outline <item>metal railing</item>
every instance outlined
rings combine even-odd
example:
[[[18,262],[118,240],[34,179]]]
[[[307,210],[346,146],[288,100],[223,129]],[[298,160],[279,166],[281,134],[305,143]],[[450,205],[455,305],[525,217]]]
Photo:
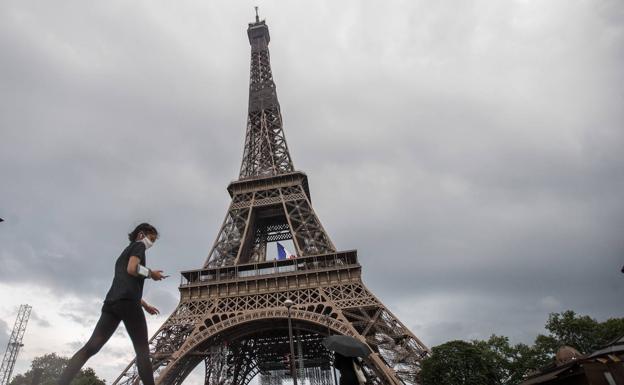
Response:
[[[349,250],[340,252],[317,255],[281,260],[277,260],[243,264],[213,268],[184,271],[181,274],[181,280],[180,287],[199,285],[207,283],[218,283],[253,277],[259,277],[279,274],[318,271],[333,269],[337,267],[348,267],[359,266],[357,259],[357,254],[356,250]]]

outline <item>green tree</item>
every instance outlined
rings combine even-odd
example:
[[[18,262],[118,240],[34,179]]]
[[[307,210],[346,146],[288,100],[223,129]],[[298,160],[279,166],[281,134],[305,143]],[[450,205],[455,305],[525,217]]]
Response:
[[[55,353],[51,353],[40,357],[36,357],[31,364],[31,368],[23,374],[16,375],[8,385],[31,385],[36,376],[38,378],[37,385],[55,385],[65,367],[70,359],[60,356]],[[105,381],[99,378],[92,368],[81,369],[70,385],[105,385]]]
[[[514,360],[511,366],[510,375],[507,380],[506,385],[514,385],[522,382],[527,375],[548,364],[552,359],[550,354],[533,346],[520,343],[514,346]]]
[[[559,347],[566,345],[574,347],[582,353],[587,354],[607,344],[613,340],[624,335],[624,318],[615,318],[609,319],[603,322],[599,322],[588,316],[583,316],[577,315],[574,311],[568,310],[561,313],[551,313],[545,326],[550,333],[547,336],[539,334],[535,341],[535,347],[554,356]]]
[[[78,375],[74,379],[70,385],[105,385],[105,380],[103,380],[98,377],[93,369],[89,367],[80,371]]]
[[[545,326],[549,334],[537,336],[533,345],[520,344],[512,345],[507,337],[494,335],[485,340],[475,340],[471,342],[459,341],[451,341],[433,348],[432,354],[422,362],[421,381],[425,384],[489,384],[514,385],[523,381],[528,374],[552,363],[557,350],[564,345],[569,345],[584,353],[589,353],[624,335],[624,318],[612,318],[600,323],[588,316],[581,316],[569,310],[564,312],[550,314]]]
[[[456,340],[448,342],[433,348],[431,356],[423,360],[420,378],[423,385],[496,385],[500,384],[497,371],[493,363],[488,358],[488,354],[481,349],[480,347],[468,342]]]
[[[507,337],[501,336],[493,335],[487,340],[473,340],[472,344],[480,350],[487,361],[491,363],[496,373],[496,378],[500,381],[497,383],[506,384],[506,379],[510,377],[513,370],[512,364],[514,360],[514,356],[515,352],[513,346],[511,346]]]
[[[510,344],[508,337],[493,335],[487,340],[475,340],[471,342],[483,352],[485,359],[489,361],[493,366],[500,384],[507,385],[513,385],[522,381],[526,374],[542,366],[550,360],[549,356],[531,346],[521,343],[514,345]]]
[[[555,350],[564,345],[568,345],[574,347],[582,353],[587,353],[593,350],[599,343],[599,323],[595,320],[588,316],[577,316],[574,311],[569,310],[562,313],[551,313],[545,326],[550,333],[551,340],[545,343]]]
[[[599,324],[598,339],[598,346],[602,346],[607,344],[613,341],[618,338],[624,337],[624,318],[611,318]]]

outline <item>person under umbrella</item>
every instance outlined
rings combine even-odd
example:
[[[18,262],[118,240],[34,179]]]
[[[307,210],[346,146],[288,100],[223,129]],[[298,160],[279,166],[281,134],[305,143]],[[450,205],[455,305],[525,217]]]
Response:
[[[359,385],[365,383],[366,379],[363,374],[359,363],[356,357],[367,357],[371,352],[370,348],[364,343],[352,337],[343,335],[333,335],[325,338],[322,343],[328,350],[333,351],[335,356],[334,363],[335,368],[339,370],[340,374],[340,385]]]
[[[334,355],[334,365],[336,369],[340,372],[340,376],[339,385],[360,385],[356,375],[354,367],[354,359],[351,357],[346,357],[339,353],[335,352]]]

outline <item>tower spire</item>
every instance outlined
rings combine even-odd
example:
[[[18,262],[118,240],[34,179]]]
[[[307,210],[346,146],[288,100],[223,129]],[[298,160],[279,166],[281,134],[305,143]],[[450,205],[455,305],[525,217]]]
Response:
[[[245,144],[239,179],[244,179],[273,176],[294,171],[294,167],[288,149],[283,130],[281,113],[271,68],[268,45],[270,41],[269,29],[264,20],[260,21],[256,9],[256,21],[249,24],[247,32],[251,48],[251,56],[249,94],[248,115]]]

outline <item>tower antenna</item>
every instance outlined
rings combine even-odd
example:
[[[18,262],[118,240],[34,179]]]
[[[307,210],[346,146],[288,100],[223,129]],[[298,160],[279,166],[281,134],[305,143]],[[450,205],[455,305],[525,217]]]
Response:
[[[255,5],[254,9],[255,7],[256,19],[257,24],[259,21],[258,8],[260,7],[256,6]]]

